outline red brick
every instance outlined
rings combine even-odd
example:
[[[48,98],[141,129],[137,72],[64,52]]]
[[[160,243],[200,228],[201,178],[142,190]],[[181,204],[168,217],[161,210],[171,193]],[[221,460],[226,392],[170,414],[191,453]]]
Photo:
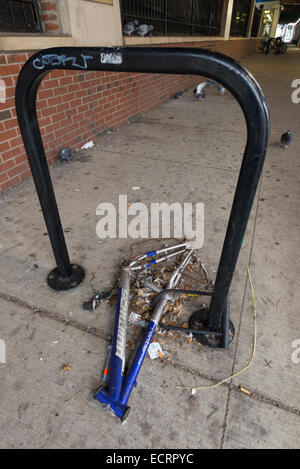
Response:
[[[75,99],[71,101],[70,102],[71,107],[73,111],[73,112],[77,112],[77,109],[76,108],[82,104],[82,101],[80,97],[79,99]]]
[[[51,79],[53,80],[49,79],[51,80],[45,80],[44,83],[44,88],[47,89],[52,89],[57,88],[59,87],[59,83],[57,79]]]
[[[0,153],[4,152],[8,150],[9,150],[10,146],[8,142],[4,141],[6,142],[0,143]]]
[[[79,87],[78,83],[74,84],[70,84],[67,88],[67,91],[68,93],[77,91],[79,88]],[[83,95],[86,95],[85,91],[84,93],[83,91]]]
[[[15,94],[15,87],[6,87],[6,100],[12,98],[14,98]]]
[[[67,95],[66,90],[67,89],[61,86],[59,88],[55,89],[55,94],[56,96],[63,95]]]
[[[51,137],[51,133],[60,128],[60,124],[58,123],[53,123],[52,125],[48,125],[45,127],[46,131],[46,134],[45,135],[50,138]]]
[[[18,133],[16,129],[12,129],[10,130],[6,130],[0,134],[0,140],[10,140],[10,139],[15,137],[19,134]]]
[[[46,30],[47,31],[56,31],[60,28],[59,27],[56,23],[46,23],[44,26],[44,27]]]
[[[41,112],[41,114],[43,118],[46,117],[53,115],[53,113],[57,112],[55,107],[51,108],[48,107],[44,109]]]
[[[65,118],[65,114],[64,112],[60,112],[62,113],[52,115],[51,118],[51,119],[53,123],[56,123],[63,120]]]
[[[22,172],[26,170],[27,168],[25,164],[26,163],[23,163],[19,165],[14,167],[14,168],[8,171],[8,175],[10,179],[11,178],[14,177],[18,175]]]
[[[11,179],[6,182],[5,182],[0,185],[0,190],[3,191],[4,191],[10,187],[16,185],[19,181],[20,183],[20,178],[18,177],[14,177],[16,178]]]
[[[56,69],[58,70],[54,70],[50,72],[49,77],[51,79],[60,78],[64,77],[64,70],[62,70]]]
[[[4,174],[0,174],[0,188],[2,191],[2,187],[1,184],[8,179],[8,177],[7,173],[2,173]]]
[[[51,120],[50,117],[45,117],[47,118],[40,118],[39,120],[39,124],[40,128],[46,127],[46,126],[51,124]]]
[[[51,111],[51,107],[50,109],[47,103],[47,100],[41,100],[37,102],[37,111],[39,112],[45,109],[49,109],[49,111]],[[53,108],[52,111],[53,113]]]
[[[57,15],[53,13],[47,13],[49,14],[44,14],[40,15],[40,18],[43,22],[48,21],[53,21],[57,20]]]
[[[66,103],[66,102],[62,104],[57,106],[57,113],[59,113],[63,112],[67,114],[73,112],[70,109],[70,103]]]
[[[54,97],[47,100],[48,106],[55,106],[61,103],[63,98],[62,96],[58,97]]]
[[[7,76],[18,75],[20,71],[21,68],[20,65],[13,64],[15,65],[1,65],[0,68],[0,76],[3,77]]]
[[[14,83],[12,77],[6,77],[2,78],[1,70],[1,66],[0,68],[0,76],[4,81],[6,85],[6,87],[14,87]]]
[[[60,85],[62,86],[67,85],[73,83],[73,77],[71,76],[67,77],[60,78]]]
[[[13,97],[8,99],[7,98],[5,105],[6,109],[10,109],[15,108],[15,98]]]
[[[4,173],[3,172],[8,170],[12,168],[14,165],[15,167],[15,162],[12,158],[11,160],[9,160],[3,163],[0,163],[0,173]]]
[[[14,138],[9,142],[11,147],[12,148],[19,147],[17,146],[23,145],[23,141],[21,136]]]
[[[25,154],[23,154],[15,158],[15,164],[17,165],[21,163],[26,162],[26,163],[28,162],[27,155]]]
[[[57,10],[57,7],[55,2],[50,2],[51,1],[47,2],[42,2],[42,3],[41,7],[43,11],[53,11]]]
[[[23,65],[27,60],[27,55],[25,54],[11,54],[7,55],[7,63],[9,64],[13,64],[20,63]]]
[[[84,91],[77,91],[75,94],[76,98],[84,97],[86,96],[86,92]]]
[[[7,149],[9,150],[4,152],[2,154],[2,160],[5,161],[15,157],[22,153],[23,150],[21,146],[11,149]]]
[[[30,169],[27,166],[27,169],[20,174],[20,178],[23,179],[27,178],[32,174]]]
[[[84,112],[89,110],[88,104],[84,104],[78,107],[78,114],[83,113],[84,113]]]
[[[65,102],[69,102],[75,99],[75,93],[73,92],[71,93],[66,93],[65,96]]]
[[[48,89],[46,90],[42,90],[38,92],[38,100],[40,100],[50,98],[54,95],[54,91],[52,89]]]

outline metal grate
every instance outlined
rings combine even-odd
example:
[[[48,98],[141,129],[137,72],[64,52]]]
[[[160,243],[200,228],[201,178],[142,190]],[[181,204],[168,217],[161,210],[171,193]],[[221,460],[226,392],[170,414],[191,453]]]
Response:
[[[0,32],[42,32],[42,30],[37,2],[36,0],[23,0],[19,1],[15,0],[0,0]]]
[[[221,27],[224,0],[126,0],[120,0],[122,23],[123,25],[130,21],[138,20],[140,24],[144,24],[153,25],[153,35],[182,35],[190,36],[194,35],[215,36],[219,36]]]
[[[261,20],[262,11],[263,10],[256,7],[255,6],[253,21],[251,35],[251,37],[258,37],[259,33],[259,28]]]
[[[231,27],[231,36],[240,37],[245,37],[247,33],[247,29],[249,18],[251,6],[251,0],[235,0],[234,2],[232,18]]]

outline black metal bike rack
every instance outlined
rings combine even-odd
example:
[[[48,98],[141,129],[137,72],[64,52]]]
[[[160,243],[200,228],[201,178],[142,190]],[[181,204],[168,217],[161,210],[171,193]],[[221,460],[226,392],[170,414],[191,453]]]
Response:
[[[204,76],[220,83],[232,93],[239,103],[243,111],[247,127],[247,141],[230,216],[212,297],[207,317],[207,328],[212,331],[222,330],[221,346],[228,349],[229,313],[229,290],[246,229],[268,146],[269,134],[269,115],[264,96],[257,82],[239,63],[224,55],[207,50],[191,48],[99,48],[67,47],[43,50],[32,56],[24,65],[19,76],[16,89],[16,107],[19,124],[32,173],[44,217],[57,266],[48,276],[48,285],[57,290],[65,290],[76,287],[84,278],[84,270],[80,266],[71,264],[66,244],[40,132],[36,111],[36,99],[39,86],[44,77],[53,69],[62,69],[88,71],[108,71],[137,73],[188,74]]]

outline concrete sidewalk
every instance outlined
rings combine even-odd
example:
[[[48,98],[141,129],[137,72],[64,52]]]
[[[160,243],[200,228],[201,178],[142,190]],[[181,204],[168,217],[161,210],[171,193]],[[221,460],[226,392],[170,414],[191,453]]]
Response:
[[[205,202],[205,244],[200,254],[213,278],[217,267],[246,138],[245,123],[239,106],[231,96],[219,97],[215,88],[209,89],[204,102],[195,101],[191,91],[178,100],[173,100],[118,131],[103,137],[95,148],[78,153],[70,165],[56,165],[51,171],[71,260],[86,268],[86,279],[80,287],[70,292],[58,293],[49,289],[44,280],[54,263],[47,234],[32,181],[28,181],[0,198],[0,338],[6,342],[6,364],[0,364],[0,435],[2,448],[185,448],[298,448],[300,443],[300,363],[292,359],[294,341],[300,338],[299,304],[300,300],[298,252],[299,248],[300,216],[299,204],[300,162],[299,158],[300,106],[291,102],[291,81],[300,77],[300,51],[294,50],[283,56],[254,55],[243,63],[263,86],[271,114],[271,142],[263,174],[231,289],[232,314],[236,335],[229,352],[214,351],[192,344],[182,349],[174,347],[170,364],[146,359],[130,400],[131,412],[125,424],[121,425],[91,400],[91,392],[100,385],[108,341],[113,329],[114,310],[105,304],[94,312],[84,312],[81,306],[95,291],[110,286],[122,258],[128,254],[131,240],[106,240],[100,243],[95,231],[97,221],[96,208],[100,202],[118,202],[118,194],[128,194],[128,202]],[[258,339],[256,356],[251,368],[228,384],[213,390],[200,391],[193,397],[189,391],[176,389],[177,385],[205,386],[230,375],[245,366],[250,358],[253,340],[253,304],[247,280],[246,266],[250,261],[258,309]],[[296,136],[294,142],[285,153],[279,146],[280,135],[291,128]],[[239,385],[252,392],[251,397],[239,390]],[[62,366],[69,363],[72,369],[63,373]]]

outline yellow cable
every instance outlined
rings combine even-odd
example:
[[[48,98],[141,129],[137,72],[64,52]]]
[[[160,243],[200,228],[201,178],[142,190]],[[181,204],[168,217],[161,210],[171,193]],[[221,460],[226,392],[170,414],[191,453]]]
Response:
[[[176,389],[190,389],[194,391],[200,390],[211,389],[215,388],[234,378],[238,376],[247,370],[251,365],[254,359],[256,350],[257,340],[257,314],[255,296],[249,265],[247,265],[247,269],[249,281],[250,286],[252,295],[253,302],[254,318],[254,338],[253,343],[252,354],[250,359],[247,365],[242,369],[231,376],[213,385],[199,387],[185,386],[177,386]]]

